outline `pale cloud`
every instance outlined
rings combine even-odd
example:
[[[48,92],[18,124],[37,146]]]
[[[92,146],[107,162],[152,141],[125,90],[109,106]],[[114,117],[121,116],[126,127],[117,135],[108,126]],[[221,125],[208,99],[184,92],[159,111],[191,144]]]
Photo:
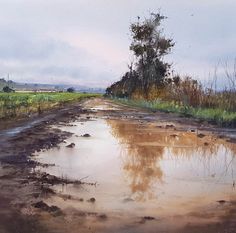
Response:
[[[183,74],[190,74],[203,80],[208,77],[209,72],[213,70],[219,60],[233,60],[236,55],[236,33],[234,29],[236,22],[236,0],[149,0],[145,1],[141,0],[53,0],[46,1],[42,0],[0,0],[0,76],[5,76],[9,72],[14,80],[26,82],[68,83],[97,86],[105,86],[118,79],[127,68],[127,64],[130,60],[129,43],[130,43],[129,28],[130,23],[135,20],[137,16],[145,16],[160,9],[168,18],[164,23],[165,32],[177,42],[172,54],[168,55],[168,60],[174,63],[176,71]]]

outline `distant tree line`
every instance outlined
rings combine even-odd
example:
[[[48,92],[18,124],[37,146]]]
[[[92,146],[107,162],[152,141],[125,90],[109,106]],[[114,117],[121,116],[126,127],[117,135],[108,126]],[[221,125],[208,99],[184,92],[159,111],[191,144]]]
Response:
[[[2,90],[3,92],[8,93],[14,92],[16,91],[8,86],[4,86]]]

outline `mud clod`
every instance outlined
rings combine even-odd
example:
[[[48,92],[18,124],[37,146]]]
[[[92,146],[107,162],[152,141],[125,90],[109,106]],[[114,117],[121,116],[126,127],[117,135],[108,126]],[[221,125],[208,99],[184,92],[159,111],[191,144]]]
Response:
[[[78,180],[72,180],[64,178],[62,178],[52,175],[49,174],[44,172],[45,173],[35,173],[28,177],[28,180],[35,181],[39,182],[43,184],[55,185],[60,184],[74,184],[78,185],[83,183],[82,182]]]
[[[61,209],[58,207],[53,205],[51,206],[47,205],[45,202],[41,201],[38,202],[34,204],[33,205],[34,208],[40,209],[42,210],[50,213],[55,212],[61,212]]]
[[[88,200],[87,201],[91,203],[95,203],[96,201],[97,200],[93,197]]]
[[[226,200],[218,200],[217,202],[220,204],[225,204],[226,202]]]
[[[101,214],[97,216],[99,217],[98,218],[103,220],[107,219],[107,215],[105,214]]]
[[[203,138],[207,135],[201,133],[197,135],[199,138]]]
[[[172,124],[168,124],[165,126],[167,130],[169,128],[174,128],[174,125]]]
[[[54,190],[49,187],[45,186],[42,186],[41,188],[41,192],[42,194],[47,196],[48,195],[55,195],[56,193]]]
[[[75,143],[72,143],[66,146],[68,148],[74,148],[75,147]]]
[[[144,215],[143,220],[155,220],[155,218],[150,216],[145,216]]]

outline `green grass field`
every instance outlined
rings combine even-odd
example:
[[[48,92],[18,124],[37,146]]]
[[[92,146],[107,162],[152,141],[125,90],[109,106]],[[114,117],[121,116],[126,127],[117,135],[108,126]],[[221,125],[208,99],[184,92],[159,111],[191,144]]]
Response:
[[[218,108],[197,108],[175,104],[174,102],[167,102],[159,100],[153,101],[138,100],[124,99],[114,99],[114,100],[127,105],[132,106],[145,108],[153,110],[157,110],[165,112],[177,113],[183,116],[189,117],[193,117],[202,120],[209,121],[209,122],[217,124],[221,126],[234,127],[236,127],[236,111],[232,112],[223,110]]]
[[[97,94],[93,94],[73,93],[0,93],[0,119],[7,118],[26,116],[28,116],[34,113],[40,113],[46,110],[53,109],[64,105],[68,103],[79,101],[85,98],[100,96]]]

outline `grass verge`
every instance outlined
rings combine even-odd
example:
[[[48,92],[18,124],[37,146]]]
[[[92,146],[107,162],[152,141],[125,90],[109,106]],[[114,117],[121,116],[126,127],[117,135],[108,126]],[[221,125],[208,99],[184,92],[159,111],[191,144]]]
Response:
[[[217,108],[197,108],[175,104],[174,102],[167,102],[159,100],[151,101],[140,100],[122,99],[118,98],[120,99],[115,98],[114,101],[125,104],[131,106],[140,107],[149,109],[153,110],[157,110],[165,112],[173,113],[177,113],[181,115],[182,116],[188,117],[192,117],[222,126],[231,127],[236,127],[236,112],[231,112],[227,111]]]
[[[53,109],[57,108],[66,104],[83,100],[81,99],[99,96],[98,94],[71,93],[0,93],[0,119],[28,116],[34,113],[40,113],[46,110]]]

